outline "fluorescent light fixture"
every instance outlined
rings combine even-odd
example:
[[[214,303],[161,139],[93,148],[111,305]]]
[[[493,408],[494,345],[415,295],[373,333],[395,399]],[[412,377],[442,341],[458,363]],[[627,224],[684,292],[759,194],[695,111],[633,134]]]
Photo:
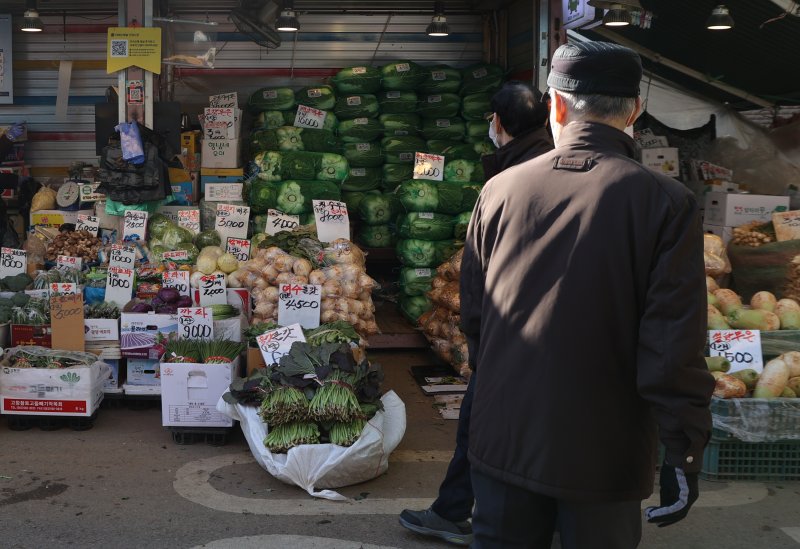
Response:
[[[434,15],[432,18],[431,22],[427,27],[426,31],[427,35],[435,37],[443,37],[449,35],[449,29],[446,18],[444,14],[444,9],[443,2],[435,2]]]
[[[734,25],[734,21],[728,8],[724,5],[718,5],[713,9],[706,26],[710,30],[730,30]]]
[[[181,19],[170,17],[153,17],[152,20],[154,21],[170,23],[177,24],[198,25],[213,26],[217,26],[219,22],[207,20],[204,21],[198,20]]]
[[[36,0],[29,0],[26,4],[26,10],[24,13],[24,21],[21,30],[25,32],[41,32],[43,29],[43,24],[39,16],[36,4]]]

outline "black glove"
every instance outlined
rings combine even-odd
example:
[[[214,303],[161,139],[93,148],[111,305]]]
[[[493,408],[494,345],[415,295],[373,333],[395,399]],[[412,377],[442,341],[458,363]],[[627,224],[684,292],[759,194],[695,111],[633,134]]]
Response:
[[[694,502],[699,498],[698,473],[685,473],[683,469],[671,466],[663,462],[660,473],[660,506],[652,506],[645,509],[645,515],[648,522],[656,524],[660,527],[668,526],[685,518]]]

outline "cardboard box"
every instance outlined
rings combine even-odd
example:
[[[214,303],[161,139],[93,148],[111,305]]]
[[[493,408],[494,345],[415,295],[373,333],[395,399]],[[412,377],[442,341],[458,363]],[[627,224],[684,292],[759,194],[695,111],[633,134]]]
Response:
[[[79,214],[90,215],[94,215],[93,210],[62,211],[63,210],[41,210],[30,213],[30,224],[33,226],[38,226],[58,228],[63,224],[68,223],[77,224]]]
[[[704,224],[703,229],[704,233],[717,235],[722,239],[724,244],[727,246],[732,237],[733,227],[729,226],[719,226],[708,224]]]
[[[150,359],[127,359],[127,374],[126,385],[137,386],[159,386],[161,382],[160,373],[160,363],[158,359],[148,360]]]
[[[182,152],[185,151],[189,155],[200,154],[200,138],[201,132],[197,130],[183,132],[181,134],[181,146]]]
[[[52,344],[52,330],[51,325],[27,325],[11,324],[11,347],[20,346],[40,346],[50,348]]]
[[[171,336],[177,338],[178,326],[178,320],[177,315],[146,313],[122,313],[120,324],[120,349],[123,357],[156,360],[162,356],[164,351],[163,342]]]
[[[250,294],[249,290],[241,288],[227,288],[227,303],[237,308],[245,315],[248,320],[251,318],[252,309],[250,301]],[[196,305],[199,305],[199,297],[200,299],[199,289],[193,289],[193,300]]]
[[[233,426],[232,419],[216,410],[216,405],[220,398],[228,389],[232,380],[238,375],[239,359],[227,365],[221,364],[161,363],[161,385],[162,425],[167,426],[225,427]]]
[[[248,347],[246,359],[246,377],[249,377],[255,369],[265,368],[266,366],[263,356],[260,349],[256,347]]]
[[[111,341],[118,342],[120,336],[118,319],[84,319],[85,331],[85,341]]]
[[[236,168],[240,166],[239,155],[240,157],[240,139],[231,139],[209,140],[207,139],[202,141],[201,152],[201,168]]]
[[[205,185],[209,183],[240,183],[244,177],[244,168],[238,168],[224,169],[218,168],[201,168],[200,173],[200,188],[202,193],[205,193]]]
[[[642,164],[665,175],[675,177],[680,175],[680,170],[678,152],[678,148],[666,147],[661,147],[657,148],[642,149]]]
[[[97,410],[104,396],[103,385],[109,374],[109,367],[98,362],[90,366],[82,367],[58,369],[26,368],[0,368],[0,408],[4,414],[63,416],[91,416]]]
[[[770,222],[774,212],[789,211],[789,196],[781,196],[727,193],[707,193],[705,201],[704,223],[712,225],[736,227],[754,221]]]

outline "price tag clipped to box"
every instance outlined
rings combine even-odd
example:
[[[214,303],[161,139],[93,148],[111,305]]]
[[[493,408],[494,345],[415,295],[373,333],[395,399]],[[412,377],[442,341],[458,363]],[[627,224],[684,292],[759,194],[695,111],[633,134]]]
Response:
[[[321,305],[321,286],[308,284],[284,284],[280,286],[278,309],[278,324],[284,326],[294,324],[299,324],[306,329],[319,328]]]
[[[201,306],[205,306],[223,304],[227,304],[227,293],[225,276],[221,274],[211,274],[200,277],[199,286],[200,294],[199,301]]]
[[[175,271],[166,271],[162,273],[163,286],[176,289],[181,296],[191,297],[190,279],[190,275],[188,271],[173,270]]]
[[[127,268],[113,265],[108,268],[106,288],[105,301],[115,303],[121,308],[131,300],[133,289],[133,283],[134,273],[133,268]]]
[[[250,208],[246,206],[239,206],[227,204],[217,204],[215,228],[223,239],[232,238],[243,239],[247,238],[248,225],[250,212]]]
[[[191,307],[187,308],[178,308],[179,336],[180,339],[204,340],[210,340],[214,338],[213,318],[211,309],[203,307]]]
[[[709,348],[710,356],[721,356],[727,359],[731,364],[730,373],[746,369],[752,369],[761,374],[763,370],[763,359],[760,334],[760,330],[746,330],[709,330]]]
[[[27,255],[26,251],[19,249],[15,249],[6,247],[2,247],[0,255],[0,277],[11,276],[27,272]]]
[[[99,230],[99,219],[95,216],[91,216],[84,214],[78,214],[78,222],[76,225],[76,231],[82,231],[84,230],[90,233],[92,236],[97,237]]]
[[[132,247],[120,244],[112,244],[109,260],[109,267],[114,266],[124,268],[133,268],[135,261],[135,249]]]
[[[299,216],[295,215],[286,214],[278,210],[272,209],[268,209],[267,220],[265,229],[265,233],[269,235],[274,235],[281,231],[292,231],[295,227],[299,226]]]
[[[80,294],[79,285],[74,283],[49,283],[49,290],[51,296],[56,294],[63,295],[73,295]]]
[[[62,267],[81,270],[83,261],[82,258],[78,257],[59,255],[56,262],[57,267]]]
[[[126,210],[124,214],[123,237],[123,241],[144,241],[146,234],[146,228],[148,216],[148,212],[136,210]]]
[[[441,155],[430,154],[426,153],[416,152],[413,173],[413,179],[424,179],[429,180],[442,181],[443,177],[445,157]]]
[[[241,262],[245,262],[249,260],[251,245],[251,241],[247,239],[243,239],[227,238],[226,251],[234,256]]]
[[[315,129],[322,129],[328,112],[303,105],[298,105],[295,119],[293,124],[295,127]]]
[[[349,217],[346,204],[343,202],[328,200],[312,200],[316,223],[318,239],[323,242],[331,242],[337,239],[342,238],[350,240],[350,232]]]
[[[188,230],[194,234],[198,234],[200,231],[200,213],[199,209],[191,209],[187,210],[178,210],[178,225]]]
[[[279,363],[281,357],[290,351],[292,343],[297,341],[302,342],[306,342],[303,332],[302,327],[298,324],[291,325],[268,331],[257,337],[257,343],[267,366],[274,364]]]
[[[83,296],[79,294],[66,295],[50,297],[52,340],[52,348],[72,351],[84,351],[85,340],[84,327],[84,309]]]

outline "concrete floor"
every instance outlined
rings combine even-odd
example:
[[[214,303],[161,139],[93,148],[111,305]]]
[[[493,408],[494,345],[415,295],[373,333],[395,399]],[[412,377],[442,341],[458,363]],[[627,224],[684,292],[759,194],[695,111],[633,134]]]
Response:
[[[169,432],[161,426],[160,408],[103,407],[91,431],[11,431],[0,421],[0,548],[86,547],[215,548],[399,548],[449,547],[409,533],[397,523],[397,514],[406,504],[426,505],[434,498],[454,444],[456,421],[443,421],[408,373],[409,366],[433,362],[428,352],[374,352],[371,357],[385,365],[387,389],[394,389],[406,403],[408,424],[405,437],[391,459],[388,472],[375,480],[339,490],[353,502],[322,502],[298,488],[278,482],[256,464],[240,431],[234,433],[226,446],[175,445]],[[642,547],[661,549],[756,548],[787,549],[800,547],[800,482],[761,483],[757,482],[723,483],[701,482],[703,494],[687,520],[663,530],[645,524]]]

